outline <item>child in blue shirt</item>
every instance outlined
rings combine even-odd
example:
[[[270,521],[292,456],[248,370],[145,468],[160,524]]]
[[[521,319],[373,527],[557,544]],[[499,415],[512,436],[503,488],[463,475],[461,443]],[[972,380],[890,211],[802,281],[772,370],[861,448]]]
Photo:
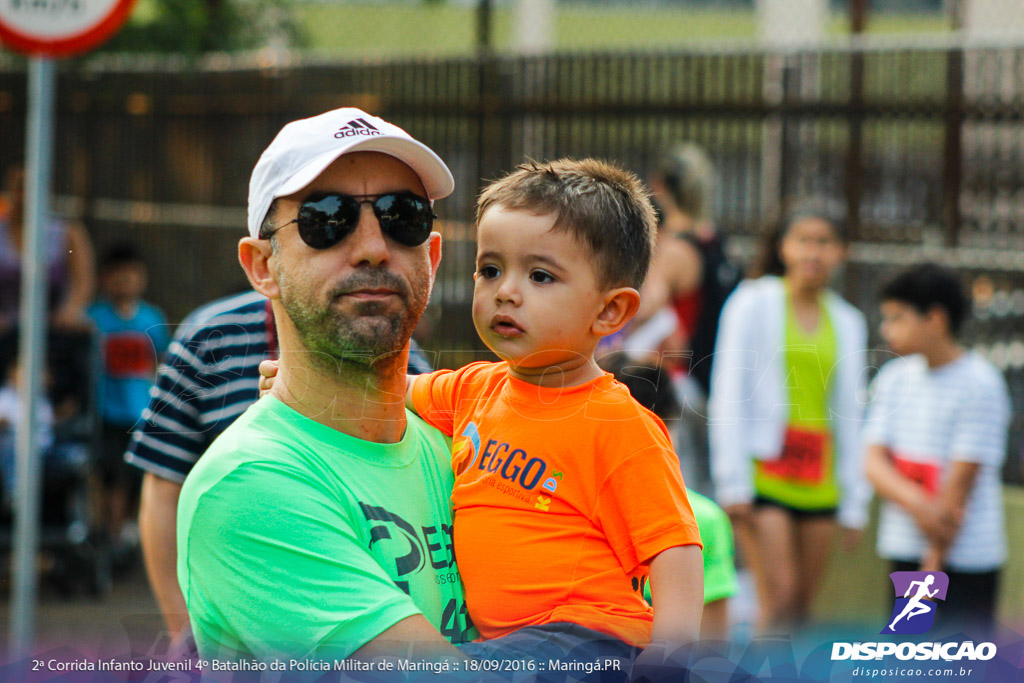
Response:
[[[104,526],[115,543],[120,537],[131,501],[138,497],[139,476],[123,459],[132,430],[148,403],[150,389],[160,357],[168,345],[168,326],[163,312],[141,299],[147,285],[147,269],[140,255],[132,244],[114,245],[105,255],[100,266],[100,298],[86,311],[100,335],[103,363],[98,402],[102,419],[102,447],[96,462],[101,490],[97,499],[104,501]]]

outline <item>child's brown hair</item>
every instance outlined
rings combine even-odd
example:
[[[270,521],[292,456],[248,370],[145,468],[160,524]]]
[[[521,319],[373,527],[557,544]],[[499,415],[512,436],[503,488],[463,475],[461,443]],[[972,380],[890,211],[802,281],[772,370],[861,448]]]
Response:
[[[520,165],[512,172],[487,186],[479,197],[476,216],[477,225],[487,209],[497,205],[512,211],[524,211],[537,215],[555,214],[554,229],[568,232],[588,248],[595,259],[598,278],[603,287],[629,286],[639,289],[647,275],[653,252],[656,233],[656,218],[648,190],[634,174],[608,162],[590,158],[581,160],[561,159],[547,163],[529,162]]]

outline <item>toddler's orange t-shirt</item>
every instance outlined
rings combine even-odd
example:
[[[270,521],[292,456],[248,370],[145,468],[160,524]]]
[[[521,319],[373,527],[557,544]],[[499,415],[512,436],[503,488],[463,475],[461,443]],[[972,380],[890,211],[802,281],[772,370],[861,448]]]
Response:
[[[473,363],[457,371],[443,370],[416,378],[412,403],[422,418],[453,438],[453,466],[456,476],[453,492],[455,553],[465,589],[468,611],[484,640],[500,637],[525,626],[561,622],[576,623],[642,647],[649,644],[654,611],[642,596],[651,558],[670,547],[702,544],[665,425],[632,399],[627,388],[608,374],[583,385],[561,388],[540,387],[509,377],[507,363]]]

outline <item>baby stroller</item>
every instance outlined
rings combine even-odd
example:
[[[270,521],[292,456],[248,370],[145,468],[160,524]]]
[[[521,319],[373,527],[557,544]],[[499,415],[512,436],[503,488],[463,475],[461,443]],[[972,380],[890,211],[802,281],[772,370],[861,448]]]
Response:
[[[84,591],[95,596],[105,595],[111,589],[110,550],[94,525],[89,479],[98,433],[97,385],[101,365],[97,336],[93,331],[53,331],[48,332],[45,391],[54,416],[52,443],[43,450],[42,493],[40,512],[40,551],[44,578],[67,598]],[[9,500],[0,513],[0,548],[8,556],[12,549],[14,512]],[[16,360],[18,339],[16,330],[7,330],[0,338],[0,367],[9,368]]]

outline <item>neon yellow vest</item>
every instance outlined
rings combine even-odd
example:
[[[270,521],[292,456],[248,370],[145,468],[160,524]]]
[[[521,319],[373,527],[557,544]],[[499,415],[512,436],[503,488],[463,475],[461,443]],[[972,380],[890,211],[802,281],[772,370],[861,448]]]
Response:
[[[835,469],[835,452],[829,404],[832,371],[837,361],[837,338],[823,298],[819,302],[821,313],[817,330],[808,334],[797,321],[787,292],[784,335],[784,388],[788,394],[789,412],[787,443],[801,445],[816,444],[810,448],[821,456],[806,458],[796,463],[791,457],[785,461],[755,461],[755,491],[758,495],[794,508],[810,510],[833,508],[839,504],[839,491]]]

